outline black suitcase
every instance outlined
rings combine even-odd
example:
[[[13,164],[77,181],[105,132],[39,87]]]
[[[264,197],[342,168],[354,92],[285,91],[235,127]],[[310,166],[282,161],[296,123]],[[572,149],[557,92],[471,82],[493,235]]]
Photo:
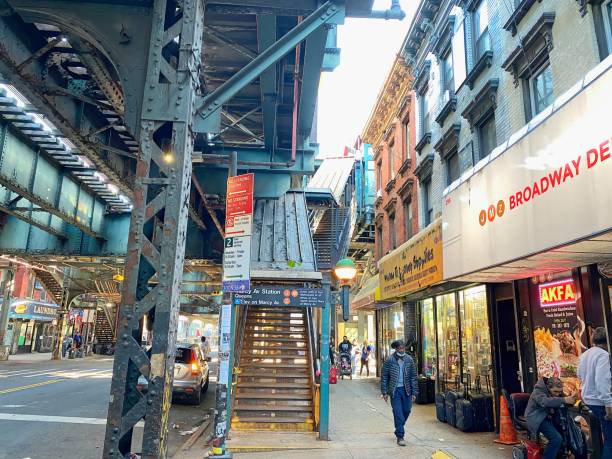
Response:
[[[440,383],[440,392],[436,393],[434,398],[435,400],[436,412],[436,416],[439,422],[446,422],[446,399],[444,391],[442,385],[442,380]]]
[[[474,429],[474,409],[472,402],[469,398],[469,392],[471,388],[471,381],[469,373],[467,376],[467,383],[464,387],[464,398],[457,400],[455,404],[456,410],[456,428],[464,432],[472,432]]]
[[[470,399],[472,403],[474,415],[474,424],[473,429],[477,432],[492,432],[495,430],[494,409],[494,403],[491,391],[490,381],[487,374],[485,377],[487,387],[484,393],[481,386],[481,378],[479,375],[476,379],[476,384],[475,391],[470,393]]]
[[[418,380],[418,394],[416,400],[416,404],[427,404],[434,403],[435,399],[435,381],[421,375]]]
[[[446,400],[444,392],[435,394],[436,415],[437,419],[441,422],[446,422]]]
[[[457,377],[455,384],[455,390],[447,390],[445,393],[445,402],[446,422],[456,428],[456,401],[463,398],[463,393],[459,391],[459,380]]]

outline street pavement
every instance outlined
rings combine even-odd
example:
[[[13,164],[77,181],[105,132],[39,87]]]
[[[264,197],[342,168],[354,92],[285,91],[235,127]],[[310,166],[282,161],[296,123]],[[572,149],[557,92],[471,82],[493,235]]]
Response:
[[[0,459],[99,459],[102,453],[113,361],[112,357],[90,357],[82,359],[55,361],[48,360],[49,354],[35,356],[12,356],[8,362],[0,362]],[[205,398],[199,407],[184,404],[179,400],[173,401],[169,422],[170,430],[168,458],[172,458],[189,437],[190,433],[202,420],[214,403],[215,384],[213,377]],[[134,437],[139,441],[142,434],[142,426],[136,426]]]
[[[496,435],[488,433],[464,433],[436,420],[434,405],[415,405],[406,426],[406,447],[396,446],[391,407],[380,398],[377,377],[361,378],[357,377],[352,380],[341,380],[330,388],[330,441],[319,441],[314,433],[232,432],[228,446],[234,453],[235,459],[324,459],[366,459],[397,458],[428,459],[438,451],[446,453],[436,457],[449,457],[461,459],[503,459],[512,457],[511,447],[496,445],[493,441]]]

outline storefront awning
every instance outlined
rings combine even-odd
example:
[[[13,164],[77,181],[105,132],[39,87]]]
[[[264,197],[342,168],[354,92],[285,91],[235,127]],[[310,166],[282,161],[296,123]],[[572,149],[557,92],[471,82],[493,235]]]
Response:
[[[559,96],[552,105],[538,115],[448,188],[445,192],[443,213],[444,265],[445,278],[475,282],[502,282],[565,270],[612,259],[612,211],[610,188],[612,181],[612,142],[610,92],[612,85],[612,56],[601,63],[566,93]]]
[[[10,302],[9,318],[12,319],[32,320],[41,321],[53,321],[56,317],[59,306],[56,304],[36,301],[27,299],[19,298],[20,299],[15,299]]]
[[[365,282],[361,289],[358,292],[351,301],[350,308],[351,310],[370,309],[375,309],[375,302],[380,301],[379,276],[373,276]]]

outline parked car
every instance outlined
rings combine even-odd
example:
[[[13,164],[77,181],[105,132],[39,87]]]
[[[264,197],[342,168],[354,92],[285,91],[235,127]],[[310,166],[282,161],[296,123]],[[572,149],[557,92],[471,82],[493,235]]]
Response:
[[[173,395],[185,396],[192,404],[199,405],[202,398],[202,394],[205,394],[209,386],[209,367],[198,345],[192,344],[177,344],[174,369],[173,391]],[[137,388],[144,393],[148,390],[148,380],[142,375],[138,381]]]

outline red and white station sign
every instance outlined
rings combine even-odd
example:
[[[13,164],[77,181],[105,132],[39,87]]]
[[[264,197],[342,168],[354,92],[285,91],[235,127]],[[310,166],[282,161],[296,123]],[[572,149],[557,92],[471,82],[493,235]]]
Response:
[[[250,236],[252,225],[254,174],[250,173],[231,177],[228,180],[227,198],[226,207],[226,237],[243,236]]]

